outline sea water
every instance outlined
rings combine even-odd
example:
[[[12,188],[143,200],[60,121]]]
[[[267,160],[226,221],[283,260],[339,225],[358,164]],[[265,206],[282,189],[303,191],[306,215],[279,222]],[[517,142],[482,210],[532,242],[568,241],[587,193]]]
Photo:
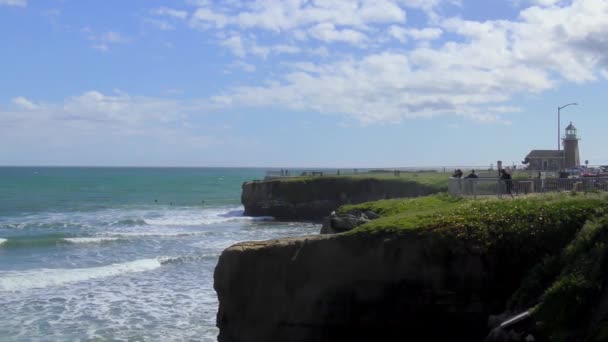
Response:
[[[215,324],[218,302],[213,286],[213,272],[221,251],[232,244],[243,241],[313,234],[319,231],[319,225],[307,223],[281,223],[266,217],[257,218],[245,217],[240,203],[241,183],[247,180],[264,178],[264,169],[196,168],[90,168],[0,167],[0,341],[103,341],[107,340],[154,341],[216,341],[218,332]]]

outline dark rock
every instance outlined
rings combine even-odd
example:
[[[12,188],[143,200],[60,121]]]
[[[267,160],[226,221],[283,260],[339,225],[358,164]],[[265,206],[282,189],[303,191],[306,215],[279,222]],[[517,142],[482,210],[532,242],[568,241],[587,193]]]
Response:
[[[331,220],[335,215],[334,213],[334,215],[324,218],[320,232],[320,234],[335,234],[339,232],[337,231],[333,230],[331,226]]]
[[[336,234],[283,239],[270,241],[240,243],[225,250],[219,259],[214,276],[214,284],[220,304],[217,319],[219,330],[218,341],[266,342],[281,341],[350,341],[482,341],[487,334],[487,316],[498,309],[494,302],[504,303],[505,298],[498,298],[495,289],[504,285],[492,277],[495,267],[480,255],[453,253],[449,244],[439,248],[435,239],[417,235],[389,236],[367,236]]]
[[[372,220],[379,219],[381,216],[376,213],[372,211],[366,211],[365,214],[366,215],[368,219]]]
[[[364,216],[360,216],[358,217],[353,215],[347,214],[339,215],[331,218],[330,223],[331,227],[335,230],[342,232],[351,230],[370,221]]]
[[[394,180],[383,180],[371,178],[356,179],[342,178],[319,177],[308,181],[287,181],[277,180],[245,182],[242,187],[241,201],[245,208],[245,215],[252,216],[272,216],[279,220],[321,220],[330,212],[345,204],[354,204],[382,199],[423,196],[437,193],[439,189],[419,183]]]
[[[333,234],[345,232],[354,229],[359,226],[366,223],[370,222],[366,215],[362,213],[358,213],[358,215],[348,214],[343,214],[337,215],[333,214],[328,217],[324,219],[320,234]]]

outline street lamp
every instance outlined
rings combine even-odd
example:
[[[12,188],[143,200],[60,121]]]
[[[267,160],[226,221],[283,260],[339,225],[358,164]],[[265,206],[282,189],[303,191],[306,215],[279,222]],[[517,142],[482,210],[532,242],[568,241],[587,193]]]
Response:
[[[558,127],[557,132],[558,132],[557,136],[558,146],[558,151],[560,151],[561,150],[560,145],[561,140],[560,137],[561,132],[560,123],[560,110],[564,108],[573,105],[578,105],[578,103],[570,103],[560,107],[558,105]]]

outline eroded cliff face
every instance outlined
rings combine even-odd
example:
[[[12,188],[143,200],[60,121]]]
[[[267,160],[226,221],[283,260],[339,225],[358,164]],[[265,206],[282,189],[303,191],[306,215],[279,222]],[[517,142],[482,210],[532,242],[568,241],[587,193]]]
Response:
[[[283,341],[481,341],[487,333],[487,319],[489,314],[501,311],[507,296],[512,292],[514,285],[501,281],[500,275],[496,275],[494,263],[473,251],[457,252],[439,240],[426,236],[411,234],[388,237],[338,234],[257,242],[240,243],[225,250],[222,254],[215,272],[215,286],[220,302],[217,323],[220,330],[219,341],[257,341],[262,342]]]
[[[412,181],[366,178],[356,179],[350,178],[320,177],[308,180],[288,181],[276,180],[247,182],[243,184],[241,200],[245,208],[245,215],[254,216],[272,216],[280,220],[320,220],[343,204],[354,204],[383,199],[424,196],[438,192],[441,189]]]

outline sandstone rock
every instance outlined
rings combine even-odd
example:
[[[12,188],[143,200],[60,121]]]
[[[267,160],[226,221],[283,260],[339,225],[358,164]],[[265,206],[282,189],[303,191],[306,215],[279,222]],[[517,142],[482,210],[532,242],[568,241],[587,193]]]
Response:
[[[218,342],[236,341],[253,342],[294,341],[338,341],[481,341],[487,334],[487,316],[498,309],[494,304],[497,288],[504,285],[492,278],[491,273],[495,268],[479,255],[452,254],[449,246],[437,246],[437,241],[415,235],[391,236],[366,236],[335,234],[237,244],[225,250],[220,257],[214,276],[214,284],[220,303],[216,322],[220,330]]]

